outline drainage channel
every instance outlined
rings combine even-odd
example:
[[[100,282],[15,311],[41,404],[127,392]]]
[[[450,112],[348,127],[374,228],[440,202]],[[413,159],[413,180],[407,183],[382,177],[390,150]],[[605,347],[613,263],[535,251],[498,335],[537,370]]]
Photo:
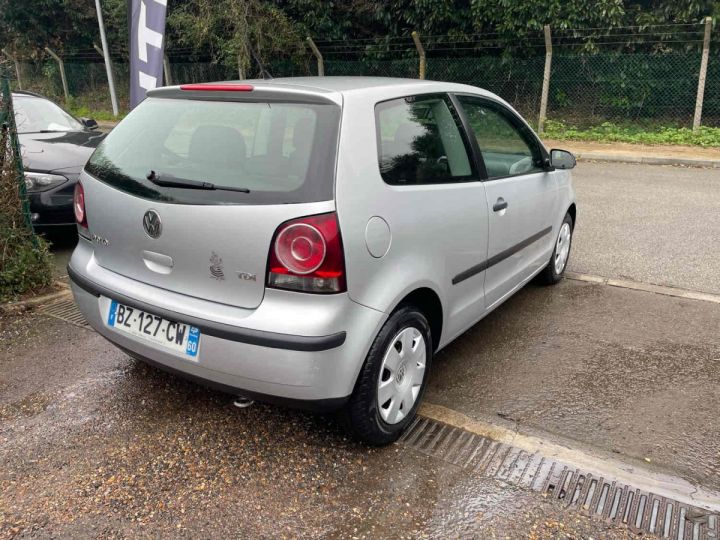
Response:
[[[75,303],[72,299],[63,300],[43,306],[38,311],[43,314],[72,324],[84,328],[90,328],[90,327],[82,314],[77,307]]]
[[[542,493],[569,507],[618,525],[625,525],[636,534],[650,533],[662,538],[677,540],[712,540],[720,538],[720,515],[669,497],[661,496],[611,477],[598,475],[587,469],[579,468],[459,428],[425,417],[418,417],[399,442],[424,454],[462,468],[473,474],[505,481],[513,485]]]

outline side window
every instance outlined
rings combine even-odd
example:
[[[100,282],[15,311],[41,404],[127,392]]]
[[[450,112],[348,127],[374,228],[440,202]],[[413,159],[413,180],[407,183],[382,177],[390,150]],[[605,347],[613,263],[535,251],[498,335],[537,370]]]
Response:
[[[527,128],[513,120],[511,113],[498,104],[466,96],[457,96],[467,116],[470,126],[476,137],[485,165],[489,179],[497,178],[542,171],[542,155],[538,144],[530,134],[525,132]]]
[[[466,181],[474,178],[467,144],[459,128],[459,120],[446,95],[433,95],[402,98],[376,104],[376,124],[380,171],[383,179],[387,184],[398,185],[431,184]]]

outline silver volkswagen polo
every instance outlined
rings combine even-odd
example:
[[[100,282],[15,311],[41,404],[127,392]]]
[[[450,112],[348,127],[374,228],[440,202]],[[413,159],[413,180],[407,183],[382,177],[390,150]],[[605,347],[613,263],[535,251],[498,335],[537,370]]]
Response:
[[[110,133],[91,157],[76,189],[74,204],[80,239],[68,268],[76,301],[90,324],[107,339],[136,358],[247,398],[319,409],[342,409],[353,434],[372,445],[395,441],[412,420],[423,394],[433,354],[455,339],[536,276],[545,283],[557,283],[566,268],[577,210],[569,170],[576,164],[572,155],[559,149],[548,152],[529,126],[507,103],[491,93],[467,85],[403,79],[323,77],[187,85],[157,89]]]

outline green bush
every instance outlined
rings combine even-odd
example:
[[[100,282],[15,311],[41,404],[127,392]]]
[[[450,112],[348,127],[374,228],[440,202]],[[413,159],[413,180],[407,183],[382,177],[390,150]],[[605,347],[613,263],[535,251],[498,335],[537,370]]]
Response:
[[[584,127],[572,126],[560,121],[547,120],[545,124],[544,136],[550,139],[605,142],[623,142],[639,144],[660,145],[694,145],[704,147],[720,147],[720,128],[702,126],[696,132],[689,128],[681,128],[643,123],[621,124],[606,122],[596,126]]]
[[[0,244],[3,254],[0,263],[0,302],[5,302],[11,300],[24,293],[40,289],[51,284],[52,280],[52,256],[45,241],[38,237],[33,238],[27,230],[12,228],[2,224],[0,228]]]
[[[8,85],[4,80],[0,97],[0,302],[8,301],[24,293],[33,291],[49,285],[52,281],[52,257],[45,242],[34,234],[28,219],[25,190],[22,181],[17,142]]]

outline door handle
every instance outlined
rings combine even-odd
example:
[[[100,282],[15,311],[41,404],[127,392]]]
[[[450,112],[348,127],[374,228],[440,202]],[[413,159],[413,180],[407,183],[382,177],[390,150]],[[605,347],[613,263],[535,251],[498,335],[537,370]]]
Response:
[[[508,207],[508,203],[501,197],[499,197],[493,206],[493,210],[494,212],[498,212],[507,208]]]

